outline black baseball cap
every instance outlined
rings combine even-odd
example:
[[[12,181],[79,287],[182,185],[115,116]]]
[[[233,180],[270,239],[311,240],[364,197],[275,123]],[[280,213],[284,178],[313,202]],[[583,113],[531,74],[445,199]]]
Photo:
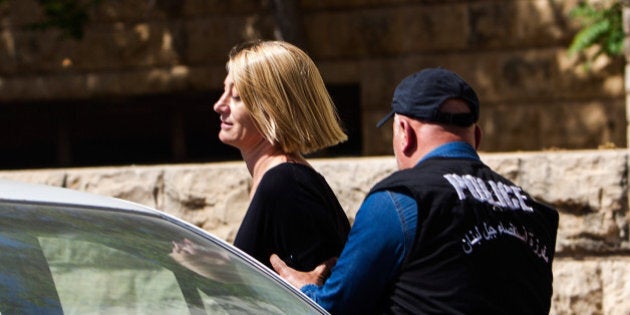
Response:
[[[458,74],[443,68],[428,68],[410,75],[401,81],[395,90],[392,103],[392,111],[379,121],[376,126],[380,127],[396,113],[426,121],[465,127],[477,122],[479,117],[479,101],[475,92]],[[454,114],[440,112],[440,106],[448,99],[462,99],[469,105],[471,112]]]

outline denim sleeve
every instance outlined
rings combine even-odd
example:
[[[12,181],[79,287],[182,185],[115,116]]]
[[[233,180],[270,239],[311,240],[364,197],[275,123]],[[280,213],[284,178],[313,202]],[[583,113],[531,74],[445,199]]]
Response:
[[[351,230],[346,244],[330,276],[323,286],[308,285],[301,288],[304,293],[328,311],[335,314],[351,314],[372,313],[380,307],[387,287],[395,278],[406,254],[410,251],[413,244],[417,222],[417,208],[415,200],[405,195],[384,191],[372,194],[365,200],[358,212]]]

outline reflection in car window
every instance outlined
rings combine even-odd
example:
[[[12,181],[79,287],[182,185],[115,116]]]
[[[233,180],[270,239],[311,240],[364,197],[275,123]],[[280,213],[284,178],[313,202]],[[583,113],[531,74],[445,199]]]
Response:
[[[158,217],[122,211],[103,211],[86,208],[15,204],[0,204],[0,264],[4,267],[0,271],[0,313],[57,314],[231,314],[238,313],[301,314],[314,313],[310,305],[239,257],[204,236]]]
[[[141,259],[131,254],[97,243],[71,239],[44,237],[39,240],[53,277],[62,306],[66,314],[127,314],[139,312],[162,313],[175,314],[188,311],[186,303],[173,272],[155,263]]]

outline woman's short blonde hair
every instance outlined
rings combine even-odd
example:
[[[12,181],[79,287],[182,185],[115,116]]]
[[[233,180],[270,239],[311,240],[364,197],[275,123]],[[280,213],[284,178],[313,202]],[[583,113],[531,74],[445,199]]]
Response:
[[[250,41],[234,47],[230,52],[227,67],[236,88],[257,127],[267,140],[279,147],[286,153],[308,154],[347,140],[347,136],[342,130],[337,112],[317,67],[308,55],[297,47],[286,42],[278,41]]]

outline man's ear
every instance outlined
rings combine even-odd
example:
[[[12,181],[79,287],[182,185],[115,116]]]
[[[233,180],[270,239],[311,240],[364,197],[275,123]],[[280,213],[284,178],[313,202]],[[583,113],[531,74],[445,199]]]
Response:
[[[475,124],[475,133],[474,131],[475,139],[475,149],[478,149],[482,139],[482,132],[480,127],[478,126],[480,125]]]
[[[417,140],[418,135],[416,131],[413,127],[409,122],[409,121],[405,119],[401,119],[399,122],[401,130],[400,134],[403,138],[401,142],[401,152],[407,156],[411,156],[415,152],[417,148]]]

